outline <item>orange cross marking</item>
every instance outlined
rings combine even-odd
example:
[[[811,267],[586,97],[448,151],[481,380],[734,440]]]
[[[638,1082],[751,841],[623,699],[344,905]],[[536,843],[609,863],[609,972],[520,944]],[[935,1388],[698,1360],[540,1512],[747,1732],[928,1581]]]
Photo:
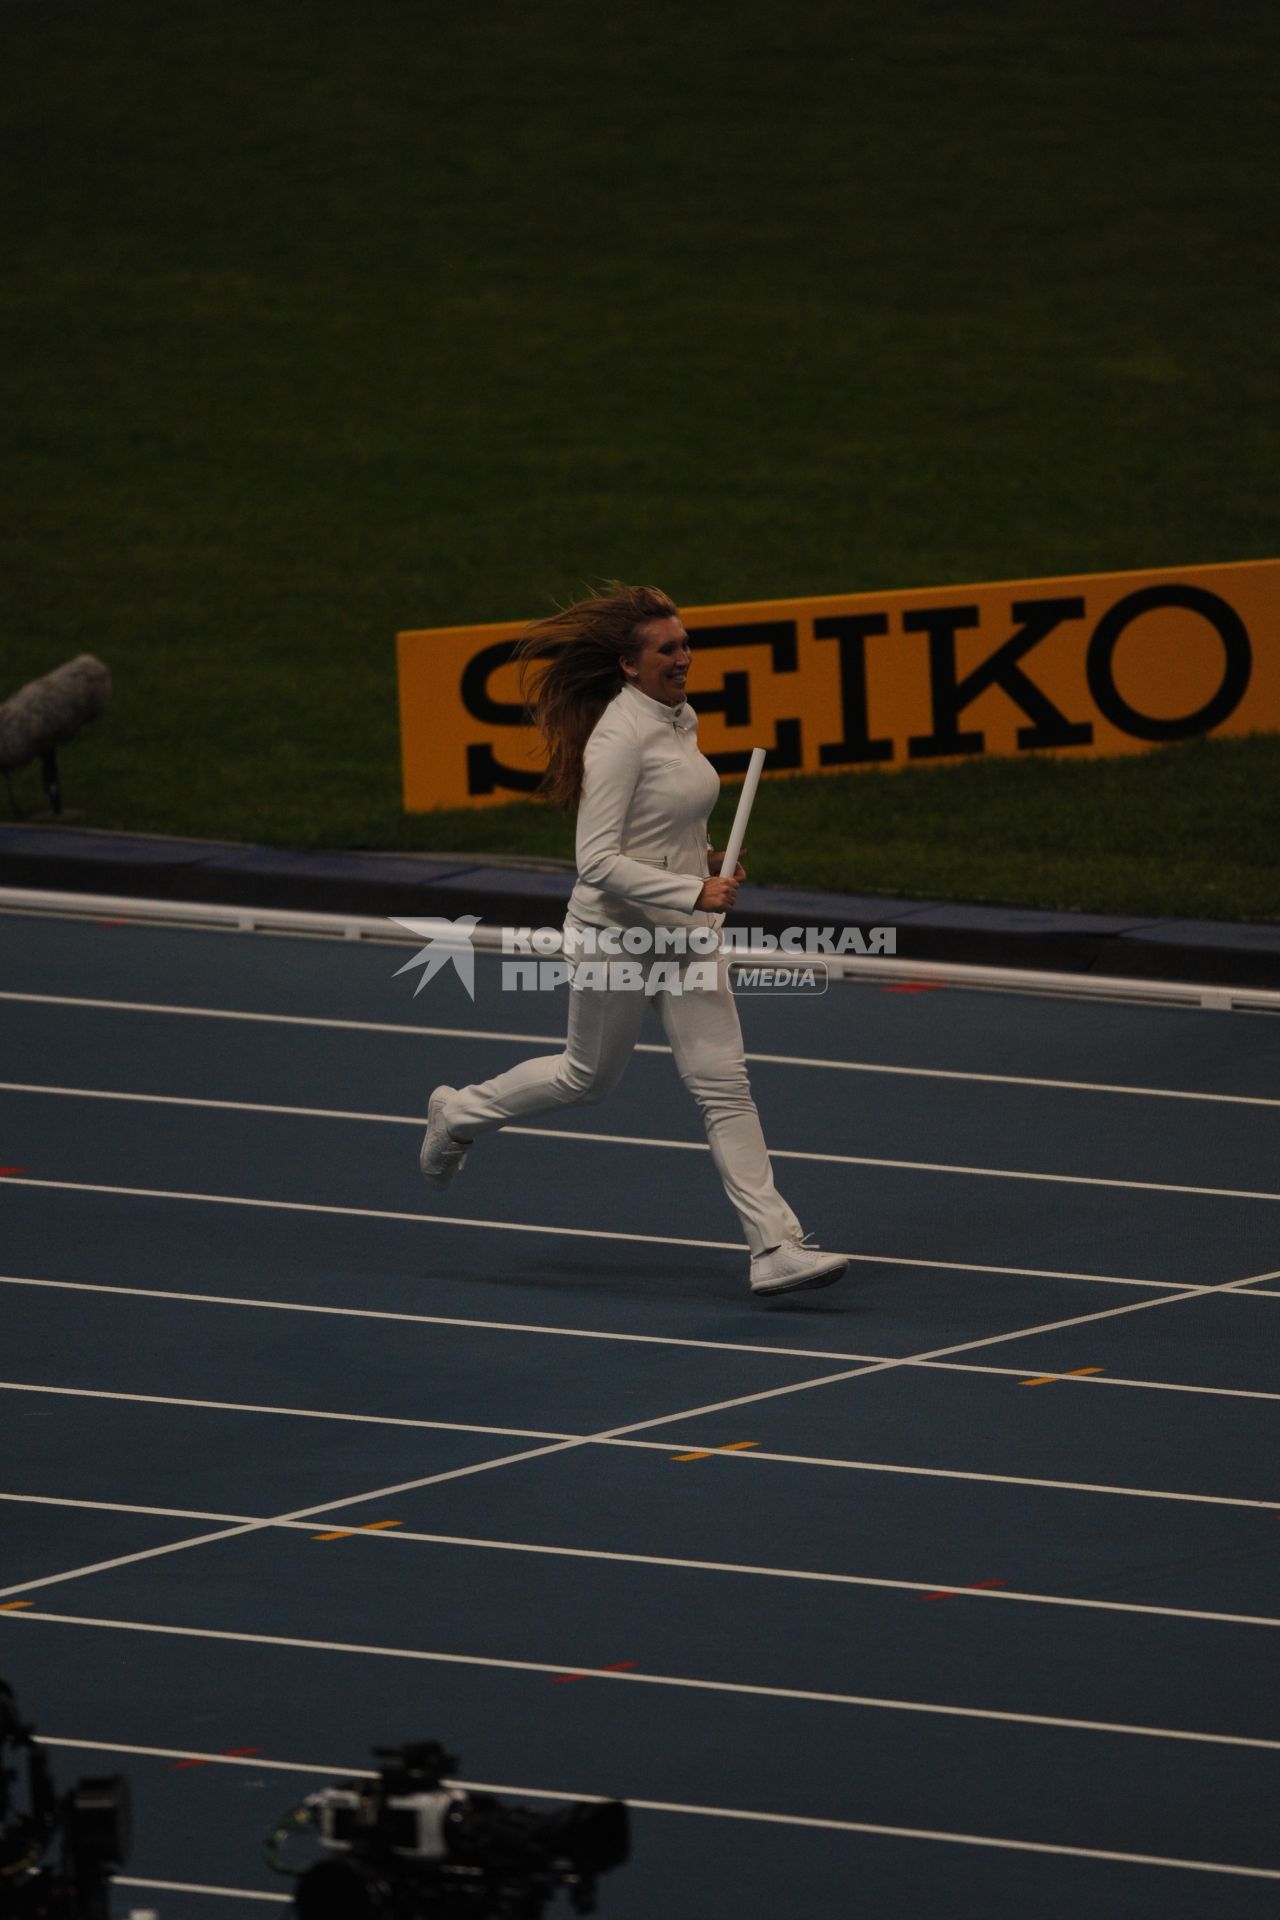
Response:
[[[400,1526],[402,1522],[392,1519],[367,1524],[357,1529],[348,1529],[319,1534],[312,1536],[313,1540],[326,1542],[349,1538],[355,1532],[384,1530]]]

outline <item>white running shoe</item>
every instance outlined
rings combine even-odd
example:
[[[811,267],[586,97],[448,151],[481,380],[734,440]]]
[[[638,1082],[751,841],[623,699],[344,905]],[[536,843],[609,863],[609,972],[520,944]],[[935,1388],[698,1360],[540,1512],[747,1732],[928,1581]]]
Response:
[[[420,1167],[427,1184],[436,1190],[444,1190],[464,1165],[471,1142],[458,1140],[449,1131],[443,1119],[444,1108],[457,1091],[453,1086],[441,1085],[429,1097],[428,1124],[420,1152]]]
[[[849,1261],[842,1255],[822,1252],[807,1234],[803,1239],[790,1239],[768,1252],[752,1256],[750,1263],[750,1283],[753,1294],[766,1295],[821,1287],[834,1283],[847,1271]]]

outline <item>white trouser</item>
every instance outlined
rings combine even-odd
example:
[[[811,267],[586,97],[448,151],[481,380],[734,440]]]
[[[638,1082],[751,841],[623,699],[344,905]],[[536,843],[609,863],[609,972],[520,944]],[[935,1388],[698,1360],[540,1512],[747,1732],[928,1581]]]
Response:
[[[716,987],[653,993],[606,986],[571,987],[566,1051],[530,1059],[484,1083],[463,1087],[449,1102],[442,1117],[454,1137],[469,1139],[519,1119],[562,1106],[598,1103],[616,1088],[639,1038],[647,1006],[657,1003],[681,1080],[700,1106],[712,1157],[753,1254],[802,1234],[801,1224],[775,1188],[768,1152],[748,1082],[740,1023],[723,955],[715,961]]]

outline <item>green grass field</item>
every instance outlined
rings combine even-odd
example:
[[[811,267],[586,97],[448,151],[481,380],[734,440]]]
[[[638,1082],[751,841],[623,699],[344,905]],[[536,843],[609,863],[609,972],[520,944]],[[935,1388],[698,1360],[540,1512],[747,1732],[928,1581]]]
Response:
[[[565,823],[530,807],[407,819],[400,812],[393,635],[400,628],[535,615],[601,574],[655,580],[692,603],[1269,556],[1276,551],[1280,421],[1273,85],[1280,15],[1257,0],[1224,11],[1207,0],[913,5],[637,0],[460,9],[396,0],[359,10],[333,0],[47,0],[39,7],[0,8],[7,237],[0,302],[7,513],[0,528],[0,693],[86,648],[113,668],[113,708],[64,758],[65,795],[94,825],[319,844],[567,851]],[[753,839],[753,879],[975,898],[1278,918],[1276,741],[1253,740],[1098,764],[972,767],[777,783]],[[39,798],[30,770],[14,782],[25,805]]]

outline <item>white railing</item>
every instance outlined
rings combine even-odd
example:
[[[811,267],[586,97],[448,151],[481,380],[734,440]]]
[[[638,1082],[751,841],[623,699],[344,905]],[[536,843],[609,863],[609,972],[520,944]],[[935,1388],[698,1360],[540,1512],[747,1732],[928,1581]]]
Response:
[[[1251,987],[905,959],[886,955],[823,955],[831,978],[924,984],[931,982],[970,989],[1134,1001],[1199,1008],[1280,1013],[1280,991]],[[418,937],[388,917],[5,887],[0,887],[0,911],[40,915],[162,923],[234,932],[252,932],[412,944]],[[798,958],[771,948],[733,948],[734,963],[753,966],[795,964]],[[478,925],[468,939],[478,953],[501,953],[510,929]],[[424,936],[432,931],[432,916],[419,919]],[[442,918],[437,923],[441,935],[454,930],[451,922]]]

